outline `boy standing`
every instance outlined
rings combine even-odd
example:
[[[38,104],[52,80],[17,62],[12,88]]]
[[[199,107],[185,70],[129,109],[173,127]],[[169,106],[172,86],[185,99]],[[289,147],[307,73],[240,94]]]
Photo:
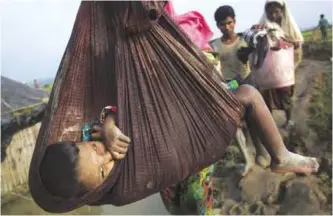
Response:
[[[235,31],[235,26],[236,22],[235,17],[235,12],[231,6],[226,5],[218,8],[214,15],[217,26],[222,33],[222,37],[215,40],[211,43],[214,50],[219,53],[221,60],[221,67],[223,75],[228,82],[236,79],[239,84],[247,84],[254,85],[253,78],[252,80],[250,65],[248,59],[248,57],[252,50],[253,49],[249,48],[247,43],[242,36],[242,34],[237,34]]]
[[[324,16],[324,14],[322,14],[321,13],[319,22],[318,26],[321,32],[322,38],[322,40],[327,40],[327,30],[329,26],[329,24],[327,20]]]
[[[227,82],[235,80],[240,84],[248,84],[256,87],[254,80],[251,73],[251,69],[249,59],[249,55],[253,50],[244,39],[242,34],[237,34],[235,31],[235,26],[236,22],[234,9],[231,6],[225,5],[218,8],[215,13],[214,16],[217,26],[222,33],[222,37],[215,40],[211,43],[214,50],[219,53],[222,73]],[[256,149],[257,156],[256,158],[256,162],[263,167],[268,167],[270,159],[269,155],[267,151],[262,144],[259,139],[255,139],[253,143]],[[237,143],[238,141],[240,145],[245,140],[243,139],[237,138]],[[248,149],[240,149],[245,153]],[[252,165],[248,164],[247,165],[246,170]],[[249,131],[253,133],[253,131]]]

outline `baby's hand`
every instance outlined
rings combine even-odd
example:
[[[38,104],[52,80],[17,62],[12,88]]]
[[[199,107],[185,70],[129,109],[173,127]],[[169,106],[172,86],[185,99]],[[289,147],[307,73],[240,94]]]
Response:
[[[128,146],[130,142],[130,138],[123,134],[120,130],[115,124],[114,120],[112,119],[107,119],[104,124],[103,128],[105,140],[105,144],[112,156],[115,160],[119,160],[124,159],[128,150]]]
[[[115,160],[120,160],[124,158],[128,150],[128,146],[130,142],[130,138],[124,135],[114,123],[114,120],[110,118],[111,119],[106,119],[105,124],[102,126],[97,125],[93,126],[92,135],[93,140],[97,140],[104,139],[104,143],[107,149],[112,155]]]

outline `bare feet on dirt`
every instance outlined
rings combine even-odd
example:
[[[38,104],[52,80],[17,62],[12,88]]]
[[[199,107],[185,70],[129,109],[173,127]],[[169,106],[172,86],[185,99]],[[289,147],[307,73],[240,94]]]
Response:
[[[281,127],[286,130],[290,130],[295,127],[295,122],[291,120],[289,120]]]
[[[262,167],[262,168],[266,168],[270,166],[271,162],[271,158],[268,152],[261,142],[260,141],[255,145],[256,149],[256,164]]]
[[[319,163],[317,162],[316,158],[311,157],[307,157],[297,154],[290,152],[288,152],[285,157],[280,161],[282,162],[278,164],[274,164],[273,161],[271,165],[271,169],[273,172],[280,173],[286,173],[290,172],[297,173],[313,173],[317,172],[319,167]]]
[[[244,164],[236,164],[236,169],[239,174],[243,177],[245,177],[252,169],[255,164],[252,160],[251,162],[248,162]]]
[[[270,160],[270,156],[268,155],[269,156],[265,155],[257,155],[256,160],[256,164],[262,167],[263,168],[267,168],[270,164],[271,163]]]

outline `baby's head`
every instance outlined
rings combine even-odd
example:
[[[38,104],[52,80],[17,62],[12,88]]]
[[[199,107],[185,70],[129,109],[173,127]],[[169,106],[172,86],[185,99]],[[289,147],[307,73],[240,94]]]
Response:
[[[106,150],[104,145],[100,142],[90,141],[92,142],[80,142],[76,143],[68,141],[63,141],[48,146],[40,167],[40,176],[43,184],[46,189],[55,196],[59,196],[65,198],[77,197],[89,191],[93,190],[99,186],[112,170],[114,163],[110,153]]]

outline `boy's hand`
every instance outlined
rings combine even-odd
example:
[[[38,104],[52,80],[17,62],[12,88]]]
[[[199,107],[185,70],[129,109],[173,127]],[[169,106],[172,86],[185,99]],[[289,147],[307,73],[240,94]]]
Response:
[[[241,47],[237,52],[237,56],[240,61],[244,64],[246,64],[248,60],[249,56],[254,50],[254,48],[248,47]]]

